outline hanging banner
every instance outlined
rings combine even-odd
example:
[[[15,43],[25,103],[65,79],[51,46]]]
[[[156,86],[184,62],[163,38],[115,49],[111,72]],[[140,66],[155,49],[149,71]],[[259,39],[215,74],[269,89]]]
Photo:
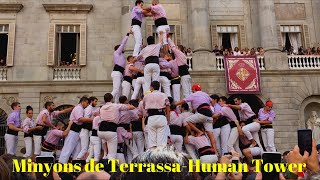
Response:
[[[225,68],[227,88],[228,94],[260,94],[261,92],[260,77],[260,71],[258,61],[256,56],[227,56],[223,59],[225,59],[224,64],[225,62]]]

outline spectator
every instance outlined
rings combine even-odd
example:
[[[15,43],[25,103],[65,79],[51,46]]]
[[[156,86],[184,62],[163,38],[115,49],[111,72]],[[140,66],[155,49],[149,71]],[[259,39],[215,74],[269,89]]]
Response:
[[[191,48],[188,48],[187,51],[187,56],[192,56],[192,52]]]
[[[0,60],[0,66],[6,66],[6,63],[4,59],[2,57]]]
[[[265,51],[264,50],[261,46],[260,48],[259,55],[262,56],[264,56]]]
[[[220,46],[220,55],[223,55],[224,49],[224,47],[222,46]]]
[[[253,47],[250,51],[249,55],[254,56],[256,55],[256,52],[254,48]]]
[[[219,56],[220,54],[220,50],[216,44],[215,49],[214,48],[212,52],[215,53],[216,56]]]
[[[241,53],[238,47],[235,47],[234,50],[233,55],[236,56],[241,56]]]

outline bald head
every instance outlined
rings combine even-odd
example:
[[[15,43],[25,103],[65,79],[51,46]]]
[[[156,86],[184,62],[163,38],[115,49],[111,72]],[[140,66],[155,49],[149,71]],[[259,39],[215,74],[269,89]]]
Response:
[[[80,176],[78,176],[77,180],[88,180],[86,179],[95,180],[101,180],[99,179],[109,180],[111,176],[108,173],[104,171],[100,172],[95,172],[91,173],[87,172],[80,174]]]

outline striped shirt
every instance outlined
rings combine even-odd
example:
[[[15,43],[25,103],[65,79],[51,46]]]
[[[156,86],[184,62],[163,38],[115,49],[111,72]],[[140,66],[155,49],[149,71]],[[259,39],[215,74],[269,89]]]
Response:
[[[158,58],[162,44],[160,42],[159,44],[155,44],[149,45],[143,49],[141,51],[139,55],[141,57],[143,57],[143,59],[147,59],[145,58],[152,56],[157,56]]]
[[[114,52],[113,57],[113,61],[116,66],[116,64],[118,65],[124,68],[125,68],[126,61],[123,53],[124,48],[128,40],[128,37],[130,36],[126,36],[122,41],[119,48]]]
[[[169,37],[168,39],[168,43],[175,56],[176,59],[175,60],[178,66],[182,66],[187,64],[187,58],[185,54],[179,50],[179,49],[173,42]]]
[[[231,108],[227,107],[222,107],[220,111],[221,115],[225,117],[226,117],[229,122],[233,121],[237,119],[236,116]]]
[[[182,121],[179,117],[179,114],[175,111],[171,111],[170,114],[170,118],[169,125],[176,125],[181,127],[182,125]]]
[[[188,143],[196,146],[197,149],[204,148],[202,147],[210,146],[211,148],[211,145],[208,139],[205,135],[201,135],[203,136],[196,137],[192,136],[188,136]]]
[[[9,124],[13,124],[15,127],[19,128],[21,127],[20,116],[20,111],[15,110],[13,111],[9,114],[9,115],[7,119],[7,124],[9,127]]]
[[[153,91],[153,92],[145,96],[143,102],[144,100],[144,108],[148,110],[149,109],[163,109],[170,105],[167,95],[161,92],[157,91]]]
[[[79,121],[79,119],[84,117],[84,109],[82,105],[80,104],[78,104],[72,111],[69,119],[78,125],[84,124],[83,123]]]
[[[186,98],[183,100],[186,102],[190,102],[192,103],[192,107],[195,111],[201,104],[208,103],[206,104],[210,105],[212,100],[208,94],[204,92],[200,91],[198,91],[196,92],[191,94]]]
[[[166,18],[167,16],[166,12],[164,8],[161,4],[156,4],[158,5],[151,6],[151,8],[153,15],[154,20],[156,20],[160,18]]]
[[[251,117],[255,115],[255,113],[254,113],[249,105],[250,104],[245,103],[241,103],[240,105],[241,109],[239,110],[238,110],[240,118],[240,120],[245,121]]]
[[[42,119],[44,114],[46,116],[46,120],[50,122],[51,123],[52,123],[52,119],[60,114],[60,111],[54,111],[50,113],[49,112],[47,109],[43,109],[39,114],[37,117],[36,122],[36,123],[40,125],[47,126],[43,121]]]
[[[45,141],[53,145],[58,145],[59,142],[63,136],[63,131],[56,129],[52,129],[54,130],[49,131],[45,139]]]
[[[121,111],[124,111],[129,110],[129,106],[127,105],[121,104],[117,104],[109,102],[107,103],[101,107],[100,112],[100,116],[102,120],[102,121],[106,121],[111,122],[117,124],[119,124],[120,114]]]
[[[35,122],[31,119],[27,117],[23,122],[23,131],[26,133],[30,133],[28,132],[30,128],[34,128],[36,126]]]
[[[129,132],[122,127],[118,127],[117,130],[117,135],[118,143],[123,143],[125,139],[131,139],[132,137],[132,133]]]
[[[258,113],[258,117],[260,121],[264,121],[267,120],[271,122],[273,122],[273,119],[274,121],[276,115],[275,111],[271,110],[269,112],[265,112],[264,109],[265,108],[261,108]]]

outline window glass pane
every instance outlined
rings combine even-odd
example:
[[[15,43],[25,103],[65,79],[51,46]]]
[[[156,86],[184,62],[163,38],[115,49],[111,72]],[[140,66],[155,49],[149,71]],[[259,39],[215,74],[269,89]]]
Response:
[[[80,33],[61,33],[61,50],[60,48],[61,56],[61,60],[60,64],[63,65],[75,65],[79,64],[77,62],[78,57],[77,56],[77,43],[79,43],[79,41],[77,41],[78,35]]]

